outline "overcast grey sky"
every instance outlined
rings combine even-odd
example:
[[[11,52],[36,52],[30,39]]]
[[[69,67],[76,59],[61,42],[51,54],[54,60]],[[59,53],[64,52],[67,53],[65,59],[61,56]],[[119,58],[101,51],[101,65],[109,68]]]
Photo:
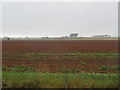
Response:
[[[112,36],[118,36],[118,9],[117,2],[17,2],[5,2],[3,3],[2,12],[2,24],[3,32],[2,30],[3,36],[31,36],[35,37],[36,36],[40,37],[45,36],[63,36],[68,35],[75,32],[79,33],[79,36],[90,36],[98,34],[108,34]]]

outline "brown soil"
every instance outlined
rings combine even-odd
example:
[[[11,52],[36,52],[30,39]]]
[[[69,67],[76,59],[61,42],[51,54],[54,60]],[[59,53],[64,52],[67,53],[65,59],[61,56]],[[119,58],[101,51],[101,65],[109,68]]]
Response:
[[[22,41],[22,40],[17,41],[13,40],[15,41],[2,41],[2,43],[3,47],[2,45],[3,52],[82,52],[89,53],[94,52],[101,53],[116,52],[117,52],[118,48],[118,41],[116,40],[62,40],[64,41],[60,40],[48,40],[50,41],[45,40],[37,41],[39,40],[29,41],[31,40],[26,40]]]
[[[69,59],[71,58],[63,58],[58,56],[60,56],[60,53],[80,52],[87,53],[117,53],[118,49],[118,41],[116,40],[77,40],[62,40],[64,41],[59,40],[47,41],[48,40],[41,41],[37,40],[31,41],[33,40],[23,41],[20,40],[18,41],[13,40],[15,41],[3,41],[2,44],[2,49],[3,57],[2,64],[3,66],[12,67],[23,65],[26,66],[31,66],[35,71],[40,72],[64,72],[60,70],[63,69],[73,70],[70,72],[74,73],[83,72],[87,72],[91,73],[95,72],[100,73],[115,73],[118,71],[113,69],[103,70],[97,69],[100,67],[104,66],[109,67],[116,66],[117,64],[117,55],[116,58],[106,58],[102,56],[102,58],[88,57],[76,57]],[[21,61],[20,59],[19,61],[20,57],[12,57],[20,53],[34,53],[37,52],[45,52],[52,53],[52,55],[41,59],[39,60],[30,60],[31,57],[22,57]],[[34,56],[31,58],[35,57],[39,57],[39,55],[38,56]],[[82,62],[86,63],[82,65],[81,62]],[[77,70],[78,68],[78,71],[74,71]],[[69,55],[64,55],[67,56]],[[75,56],[74,54],[73,56]],[[58,57],[56,57],[57,55]]]

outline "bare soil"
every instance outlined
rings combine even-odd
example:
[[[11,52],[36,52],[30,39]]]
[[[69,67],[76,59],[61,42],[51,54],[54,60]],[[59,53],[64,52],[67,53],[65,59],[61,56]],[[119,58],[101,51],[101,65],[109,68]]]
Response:
[[[63,70],[72,70],[69,72],[74,73],[86,72],[93,73],[117,73],[117,70],[115,69],[109,69],[105,70],[99,69],[97,68],[105,66],[106,67],[110,67],[117,66],[118,60],[117,56],[113,58],[106,58],[103,54],[100,59],[95,56],[93,57],[86,56],[88,57],[83,57],[79,55],[62,55],[62,53],[117,53],[118,51],[118,41],[116,40],[32,40],[11,40],[7,41],[2,41],[2,54],[3,52],[2,59],[2,64],[3,66],[12,67],[21,66],[19,65],[26,66],[30,66],[37,72],[54,72],[52,73],[59,72],[63,72]],[[50,55],[36,55],[24,57],[17,57],[18,54],[28,54],[30,53],[50,53]],[[38,58],[38,60],[34,59],[34,58]],[[34,60],[31,60],[32,57]],[[64,57],[69,56],[66,58]]]

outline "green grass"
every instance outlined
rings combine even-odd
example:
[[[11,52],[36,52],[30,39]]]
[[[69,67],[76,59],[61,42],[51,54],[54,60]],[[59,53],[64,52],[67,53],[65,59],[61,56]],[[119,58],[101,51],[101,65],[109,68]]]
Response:
[[[49,53],[29,53],[29,55],[49,55]]]
[[[28,59],[30,60],[41,60],[41,58],[35,58],[37,57],[33,58]]]
[[[31,70],[31,67],[29,66],[22,66],[10,67],[12,68],[5,66],[4,67],[3,65],[2,70],[15,71],[19,71],[23,70],[21,71],[25,70],[27,71]]]
[[[67,76],[67,87],[70,88],[117,88],[118,86],[118,74],[114,74],[108,73],[109,74],[89,73],[80,73],[76,74],[78,72],[82,70],[76,68],[70,69],[59,69],[60,72],[63,72],[61,73],[47,73],[29,72],[30,71],[34,71],[32,67],[24,66],[17,66],[15,67],[10,67],[12,68],[7,67],[3,67],[3,70],[6,71],[11,71],[9,72],[4,72],[2,73],[3,79],[3,88],[64,88],[66,84],[65,81],[65,76]],[[29,60],[40,60],[52,58],[58,58],[55,60],[60,60],[60,62],[65,61],[67,62],[75,58],[85,57],[85,61],[88,57],[91,57],[97,60],[99,60],[96,58],[109,58],[109,60],[113,60],[115,61],[120,53],[84,53],[77,52],[73,53],[27,53],[11,54],[3,56],[3,58],[8,59],[10,59],[15,60],[13,59],[20,60],[24,59]],[[114,69],[120,69],[120,67],[116,66],[110,67],[104,66],[102,66],[97,69],[105,70]],[[80,65],[85,65],[90,64],[83,60],[80,63]],[[24,72],[18,72],[20,71],[26,71]],[[24,58],[26,57],[31,57],[29,58]],[[14,58],[14,57],[18,57],[19,58]],[[44,67],[45,71],[47,70]],[[73,73],[75,73],[74,74],[70,74]]]
[[[81,65],[86,65],[87,63],[82,61],[80,64]]]
[[[64,88],[66,84],[68,88],[117,88],[118,86],[118,74],[103,74],[95,73],[97,74],[83,73],[75,74],[71,74],[65,73],[67,74],[59,73],[43,73],[27,72],[4,72],[2,73],[3,79],[3,88]],[[64,77],[67,76],[67,78]]]
[[[73,53],[62,53],[65,55],[120,55],[120,53],[82,53],[77,52]]]
[[[3,55],[3,61],[4,59],[15,60],[13,59],[18,60],[24,60],[22,59],[31,60],[42,60],[46,58],[47,59],[48,57],[48,59],[52,57],[57,57],[58,59],[56,60],[65,60],[63,59],[67,60],[70,60],[76,58],[82,58],[83,57],[87,59],[87,58],[91,57],[92,58],[97,58],[95,59],[102,58],[100,59],[105,58],[109,58],[107,59],[114,61],[112,60],[118,59],[118,57],[120,54],[120,53],[84,53],[77,52],[73,53],[24,53],[12,54],[14,53],[7,55]]]
[[[116,66],[110,67],[103,66],[101,67],[97,68],[103,70],[114,69],[120,69],[120,67]]]
[[[60,72],[65,73],[79,73],[77,72],[82,71],[78,68],[75,68],[71,69],[59,69]]]

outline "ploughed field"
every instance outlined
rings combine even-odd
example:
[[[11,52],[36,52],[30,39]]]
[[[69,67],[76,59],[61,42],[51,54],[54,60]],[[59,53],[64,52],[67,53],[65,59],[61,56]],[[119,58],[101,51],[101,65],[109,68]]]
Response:
[[[118,68],[119,70],[118,63],[118,41],[116,40],[8,40],[10,41],[5,40],[3,41],[2,42],[2,59],[3,71],[14,71],[23,72],[27,71],[34,72],[43,72],[62,73],[79,73],[83,72],[92,73],[117,73]]]

